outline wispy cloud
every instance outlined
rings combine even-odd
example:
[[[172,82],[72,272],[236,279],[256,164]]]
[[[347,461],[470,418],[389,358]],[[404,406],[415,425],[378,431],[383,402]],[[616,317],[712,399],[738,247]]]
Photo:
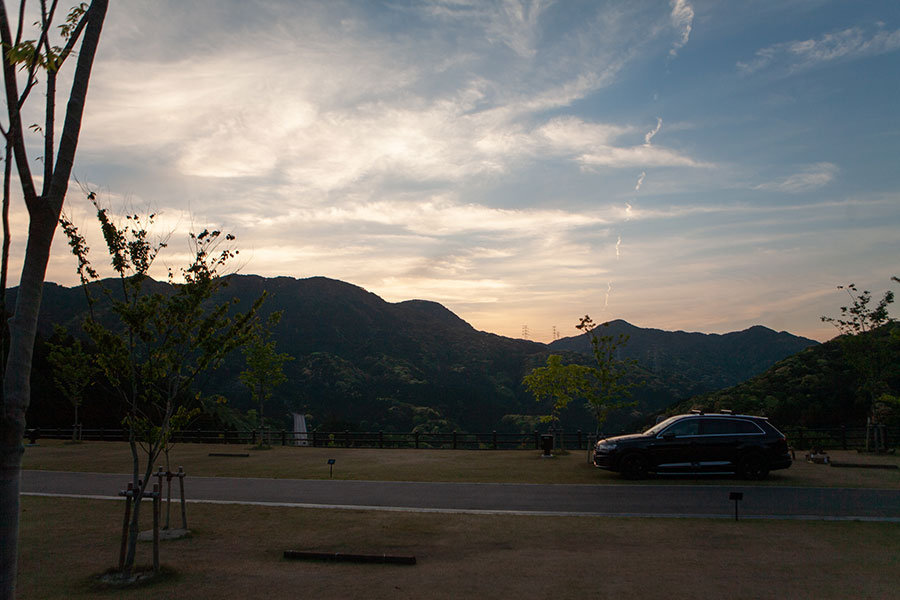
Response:
[[[644,142],[646,145],[650,145],[652,138],[660,131],[663,121],[661,117],[657,117],[657,123],[655,127],[644,136]]]
[[[768,182],[753,186],[753,189],[783,192],[795,194],[818,190],[833,181],[840,169],[837,165],[827,162],[821,162],[809,166],[797,173]]]
[[[671,0],[670,4],[672,8],[670,16],[673,25],[679,33],[678,39],[674,42],[672,47],[669,52],[670,57],[677,57],[677,52],[687,44],[689,40],[693,25],[694,13],[693,8],[687,0]]]
[[[738,62],[737,67],[740,72],[747,74],[770,68],[781,68],[789,73],[811,69],[830,62],[851,60],[888,53],[900,49],[900,29],[889,31],[879,27],[876,31],[866,30],[860,27],[852,27],[843,30],[825,34],[815,39],[799,40],[775,44],[758,50],[753,58],[747,61]]]
[[[646,176],[646,172],[642,171],[638,178],[638,179],[634,188],[635,192],[639,191],[641,187]]]

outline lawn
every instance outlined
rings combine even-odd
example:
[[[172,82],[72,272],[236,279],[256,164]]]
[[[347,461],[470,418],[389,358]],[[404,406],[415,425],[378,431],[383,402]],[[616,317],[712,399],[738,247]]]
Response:
[[[900,590],[900,523],[662,519],[461,515],[322,510],[219,505],[189,505],[192,538],[162,543],[161,559],[175,575],[150,587],[126,590],[103,589],[96,576],[116,564],[122,504],[116,501],[23,497],[18,590],[20,600],[64,598],[302,598],[556,598],[891,598]],[[285,549],[351,553],[386,553],[417,556],[416,566],[289,561],[282,557]],[[139,546],[139,562],[150,562],[150,544]]]
[[[334,459],[333,478],[338,479],[397,481],[432,481],[465,482],[615,484],[628,483],[616,474],[599,470],[589,465],[587,451],[574,451],[548,459],[541,458],[539,451],[525,450],[504,451],[440,450],[284,447],[276,446],[269,450],[255,450],[249,447],[235,445],[179,444],[171,451],[171,467],[183,466],[189,475],[200,476],[295,478],[329,478],[328,459]],[[22,467],[29,469],[120,473],[131,472],[131,459],[128,444],[121,442],[86,442],[78,444],[56,440],[41,440],[38,445],[26,447]],[[900,488],[900,470],[838,468],[806,462],[801,454],[790,469],[772,472],[766,481],[753,484],[816,487],[853,487]],[[830,453],[833,460],[843,462],[900,465],[900,457],[893,455],[881,456],[835,451]],[[666,479],[666,483],[699,484],[723,484],[723,477]],[[212,457],[209,453],[247,453],[249,457]],[[661,478],[647,482],[658,483]]]
[[[162,544],[162,562],[174,575],[145,589],[111,590],[98,586],[98,575],[116,564],[123,506],[120,501],[27,497],[22,498],[19,576],[19,598],[287,598],[593,598],[598,597],[691,598],[894,598],[900,585],[900,523],[797,521],[658,519],[431,514],[192,504],[187,509],[192,538]],[[583,450],[544,460],[537,451],[394,450],[278,447],[263,451],[246,447],[182,444],[173,448],[171,467],[184,466],[189,475],[294,478],[328,478],[328,459],[335,459],[334,479],[552,483],[627,483],[616,475],[591,468]],[[131,467],[128,445],[114,442],[69,443],[45,440],[25,449],[24,468],[126,473]],[[773,473],[765,485],[898,487],[898,471],[831,467],[799,460],[788,470]],[[289,561],[282,556],[286,549],[327,552],[414,555],[419,563],[412,566]],[[899,458],[834,452],[833,461],[897,464]],[[673,482],[723,484],[722,478],[665,480]],[[141,544],[138,562],[150,562],[150,544]],[[210,457],[219,452],[246,453],[249,457]]]

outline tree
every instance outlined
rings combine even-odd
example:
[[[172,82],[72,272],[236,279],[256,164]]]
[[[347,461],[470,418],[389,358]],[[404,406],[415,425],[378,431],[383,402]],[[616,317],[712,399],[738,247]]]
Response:
[[[129,577],[133,568],[138,537],[141,501],[147,492],[154,466],[161,453],[166,451],[174,433],[193,416],[186,406],[199,401],[199,395],[191,389],[199,375],[217,367],[227,355],[248,341],[255,326],[262,296],[246,312],[233,314],[233,303],[216,303],[213,297],[226,282],[219,275],[237,252],[229,248],[221,249],[222,232],[205,230],[198,234],[190,234],[193,262],[179,272],[182,283],[176,283],[175,273],[169,268],[167,286],[161,286],[150,278],[149,272],[159,252],[167,245],[163,242],[152,244],[143,219],[136,215],[127,216],[128,225],[119,227],[91,193],[88,197],[93,201],[116,276],[117,291],[102,288],[117,323],[111,325],[94,317],[92,311],[82,327],[97,349],[97,363],[104,377],[126,408],[125,425],[127,429],[132,458],[131,520],[129,524],[127,551],[122,576]],[[63,217],[61,223],[78,261],[89,302],[95,302],[89,282],[100,278],[86,257],[89,250],[73,225]],[[228,234],[224,239],[230,244],[235,238]],[[146,225],[152,224],[154,217],[149,215]]]
[[[84,392],[91,383],[96,372],[96,367],[91,356],[83,350],[81,340],[77,339],[66,340],[66,330],[62,327],[57,325],[55,334],[61,343],[47,342],[50,349],[48,360],[52,367],[53,376],[56,386],[74,407],[74,416],[72,437],[73,441],[80,441],[81,428],[79,421],[79,409],[84,397]]]
[[[8,122],[3,132],[8,148],[6,159],[14,158],[19,182],[29,217],[28,232],[16,303],[9,325],[9,349],[3,376],[3,417],[0,421],[0,598],[14,598],[16,581],[20,479],[26,412],[29,404],[31,364],[44,279],[52,241],[67,190],[76,151],[91,71],[107,10],[108,0],[94,0],[88,5],[84,2],[71,10],[62,26],[53,25],[58,0],[42,1],[37,40],[24,39],[25,4],[22,0],[18,13],[17,26],[14,38],[5,2],[0,2],[0,37],[5,99]],[[44,72],[46,87],[44,110],[42,165],[42,186],[39,192],[31,171],[31,162],[26,146],[22,114],[25,103],[38,81],[38,71]],[[56,146],[56,118],[57,74],[81,39],[62,129]],[[8,180],[4,179],[4,205],[5,246],[9,236],[6,225]],[[55,28],[61,37],[62,48],[51,43]],[[4,251],[2,273],[7,273],[8,254]],[[19,68],[25,81],[20,93]]]
[[[241,382],[250,390],[252,399],[259,407],[258,418],[261,437],[259,445],[265,445],[264,405],[270,400],[275,389],[287,380],[283,370],[283,364],[295,358],[286,353],[276,353],[275,348],[276,342],[271,339],[271,330],[281,318],[281,312],[275,312],[270,315],[265,329],[258,323],[254,326],[252,334],[248,342],[242,349],[246,364],[246,369],[240,373],[239,377]]]
[[[636,361],[631,359],[620,359],[618,350],[628,342],[629,336],[625,334],[613,335],[597,335],[598,327],[589,316],[585,315],[580,321],[576,328],[584,332],[589,338],[596,366],[592,368],[591,376],[594,382],[589,389],[588,401],[597,419],[597,434],[611,412],[634,405],[625,399],[631,396],[631,388],[638,386],[637,382],[625,380],[628,372],[636,365]],[[609,322],[604,322],[600,327],[609,328]]]
[[[580,398],[586,401],[596,419],[598,432],[612,412],[633,404],[624,400],[631,395],[630,389],[637,383],[624,380],[635,361],[619,359],[617,350],[628,342],[628,336],[623,334],[616,336],[597,336],[597,327],[589,316],[585,315],[576,327],[587,335],[590,341],[595,365],[563,364],[561,355],[549,355],[546,366],[534,369],[524,377],[523,383],[538,401],[553,400],[552,414],[541,419],[547,422],[557,421],[560,411],[566,408],[572,400]],[[608,327],[608,322],[601,326]]]
[[[550,355],[547,359],[547,366],[535,368],[523,378],[524,385],[538,402],[552,401],[551,413],[540,418],[542,423],[553,423],[558,422],[560,412],[568,406],[572,400],[579,398],[588,398],[590,382],[589,375],[591,368],[578,364],[563,364],[561,355]]]
[[[894,293],[889,289],[876,304],[872,307],[872,293],[868,290],[861,291],[852,283],[846,286],[838,286],[838,290],[845,290],[851,300],[851,304],[840,308],[841,316],[836,318],[822,315],[821,320],[835,326],[840,333],[839,339],[847,362],[859,378],[859,388],[862,393],[869,417],[867,425],[870,433],[874,433],[876,450],[882,449],[879,433],[879,400],[883,395],[891,399],[883,377],[885,370],[893,359],[889,344],[882,343],[876,338],[884,332],[880,331],[893,321],[888,312],[888,307],[894,300]],[[869,432],[867,434],[867,451],[869,446]],[[900,282],[897,277],[892,277],[893,281]]]

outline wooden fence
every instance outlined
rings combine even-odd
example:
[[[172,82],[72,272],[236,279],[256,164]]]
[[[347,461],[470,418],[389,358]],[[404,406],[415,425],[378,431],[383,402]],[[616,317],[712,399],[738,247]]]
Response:
[[[395,448],[489,450],[540,449],[542,433],[503,433],[499,432],[477,433],[452,432],[436,433],[356,432],[352,431],[332,432],[315,431],[303,434],[283,430],[279,431],[267,430],[262,436],[259,431],[186,430],[175,434],[174,441],[183,443],[256,444],[263,440],[272,445],[295,446],[361,448]],[[865,448],[867,431],[865,427],[816,428],[788,427],[781,428],[793,448],[800,450],[813,449],[831,450],[838,449],[852,450]],[[596,440],[596,436],[579,431],[552,432],[557,437],[554,447],[572,450],[587,450]],[[122,429],[101,429],[81,429],[81,439],[87,441],[127,441],[127,431]],[[46,429],[36,428],[27,430],[25,438],[72,439],[72,429]],[[881,427],[885,447],[896,447],[900,438],[900,427]]]
[[[353,431],[296,433],[284,430],[267,430],[262,434],[258,431],[186,430],[173,435],[174,442],[185,443],[254,444],[264,441],[271,445],[326,447],[441,449],[491,450],[540,449],[542,434],[536,431],[529,433],[503,433],[494,431],[486,433],[471,433],[459,432],[437,433],[357,432]],[[596,436],[579,431],[553,432],[556,437],[555,447],[570,449],[588,449],[596,440]],[[128,431],[123,429],[92,429],[82,428],[81,441],[128,441]],[[34,429],[27,430],[25,437],[31,439],[71,439],[74,431],[70,428]]]

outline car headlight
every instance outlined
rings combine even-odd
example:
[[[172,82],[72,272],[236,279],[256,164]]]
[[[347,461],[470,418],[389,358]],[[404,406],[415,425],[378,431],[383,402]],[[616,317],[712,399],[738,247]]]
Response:
[[[606,440],[602,440],[597,443],[596,448],[599,450],[610,450],[616,448],[617,444],[614,442]]]

